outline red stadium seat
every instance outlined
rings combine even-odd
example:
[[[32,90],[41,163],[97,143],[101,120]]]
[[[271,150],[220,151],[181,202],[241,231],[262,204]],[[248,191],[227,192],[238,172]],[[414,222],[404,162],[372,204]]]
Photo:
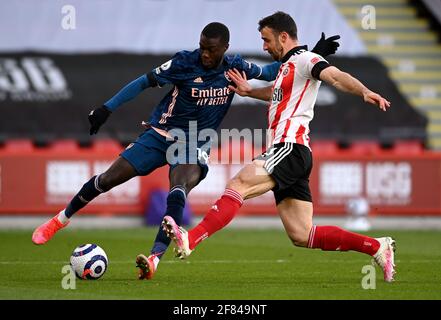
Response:
[[[381,146],[377,142],[373,141],[358,141],[353,143],[349,149],[350,152],[355,155],[368,155],[377,154],[382,152]]]
[[[33,151],[34,147],[32,141],[28,139],[12,139],[5,142],[4,150],[7,151],[13,151],[11,152],[20,151]]]
[[[400,140],[395,142],[393,150],[394,153],[402,155],[409,154],[421,154],[424,150],[424,148],[421,142],[417,140],[406,140],[408,141],[402,140]]]
[[[101,152],[118,153],[122,151],[122,147],[120,143],[115,140],[109,139],[99,139],[101,140],[97,140],[93,141],[92,146],[92,150],[95,152],[99,153]]]
[[[321,154],[335,154],[339,152],[339,148],[337,142],[333,140],[318,140],[311,143],[311,148],[313,153],[316,154],[320,153]]]
[[[78,151],[80,148],[76,140],[71,139],[68,139],[64,140],[57,140],[53,142],[50,146],[51,150],[56,151]]]

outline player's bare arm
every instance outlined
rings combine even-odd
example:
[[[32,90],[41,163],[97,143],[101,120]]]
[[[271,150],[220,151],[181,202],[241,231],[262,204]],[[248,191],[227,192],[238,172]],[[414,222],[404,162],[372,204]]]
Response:
[[[351,93],[363,97],[364,101],[371,104],[376,105],[385,112],[390,106],[390,102],[384,98],[380,95],[372,91],[363,85],[360,81],[349,74],[340,70],[334,66],[331,66],[321,71],[320,76],[320,80],[324,81],[329,84],[341,91]]]
[[[272,86],[268,86],[259,88],[252,88],[250,84],[248,83],[247,78],[245,72],[240,73],[237,69],[233,69],[228,71],[228,76],[232,79],[236,86],[237,87],[230,85],[228,88],[241,96],[246,96],[265,101],[269,101],[271,97],[272,90]]]

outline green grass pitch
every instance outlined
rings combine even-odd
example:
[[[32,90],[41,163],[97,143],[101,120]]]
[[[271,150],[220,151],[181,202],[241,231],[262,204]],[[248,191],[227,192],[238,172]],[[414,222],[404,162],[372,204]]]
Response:
[[[171,249],[165,255],[153,280],[141,281],[136,279],[135,256],[140,253],[148,253],[156,231],[150,227],[124,230],[63,230],[44,246],[36,246],[31,243],[31,231],[0,231],[0,299],[197,299],[201,300],[212,299],[432,299],[441,299],[441,232],[431,231],[373,231],[368,234],[373,236],[392,235],[397,241],[396,261],[398,273],[394,284],[384,283],[380,269],[376,268],[376,289],[366,290],[362,288],[363,266],[370,264],[370,256],[352,252],[326,252],[293,247],[282,230],[247,230],[225,229],[201,244],[188,260],[181,261],[174,258]],[[85,243],[96,243],[104,248],[109,258],[109,266],[105,275],[97,281],[76,280],[76,290],[64,290],[61,285],[64,275],[61,271],[63,266],[69,263],[70,254],[75,247]]]

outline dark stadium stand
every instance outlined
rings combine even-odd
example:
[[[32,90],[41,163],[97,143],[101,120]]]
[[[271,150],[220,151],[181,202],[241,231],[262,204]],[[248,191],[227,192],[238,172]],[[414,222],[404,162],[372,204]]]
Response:
[[[146,71],[167,60],[169,56],[151,55],[61,55],[22,53],[18,54],[0,54],[0,59],[12,59],[19,65],[27,56],[37,61],[52,61],[54,66],[65,79],[63,86],[47,78],[49,89],[39,91],[33,84],[25,91],[14,91],[6,92],[6,98],[0,101],[0,106],[3,115],[0,119],[0,140],[23,138],[31,139],[38,146],[45,146],[59,139],[74,139],[82,146],[89,146],[94,139],[114,139],[125,145],[133,141],[144,130],[140,124],[142,120],[148,120],[153,109],[170,87],[159,89],[148,89],[139,96],[114,112],[95,138],[90,136],[87,115],[93,107],[102,104],[126,84]],[[388,71],[380,61],[371,57],[330,57],[332,63],[357,77],[369,87],[387,97],[392,103],[392,107],[386,114],[366,104],[358,97],[342,93],[324,84],[315,108],[315,117],[311,124],[311,140],[332,139],[340,143],[344,142],[351,143],[358,140],[372,140],[381,143],[390,143],[397,139],[416,139],[425,144],[427,120],[425,116],[411,106],[389,77]],[[249,98],[233,105],[223,122],[220,128],[255,129],[264,129],[268,126],[265,105],[248,104]]]

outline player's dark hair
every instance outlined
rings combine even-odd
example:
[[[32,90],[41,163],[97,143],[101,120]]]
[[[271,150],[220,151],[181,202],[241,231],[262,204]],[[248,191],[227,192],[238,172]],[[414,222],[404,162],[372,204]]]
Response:
[[[285,32],[293,39],[297,39],[297,28],[295,22],[291,16],[281,11],[277,11],[277,12],[260,20],[258,30],[260,31],[266,27],[270,28],[274,30],[278,33]]]
[[[224,24],[217,22],[212,22],[205,26],[206,27],[202,30],[202,34],[206,37],[211,39],[216,38],[220,38],[223,43],[228,44],[229,42],[230,35],[229,30]]]

